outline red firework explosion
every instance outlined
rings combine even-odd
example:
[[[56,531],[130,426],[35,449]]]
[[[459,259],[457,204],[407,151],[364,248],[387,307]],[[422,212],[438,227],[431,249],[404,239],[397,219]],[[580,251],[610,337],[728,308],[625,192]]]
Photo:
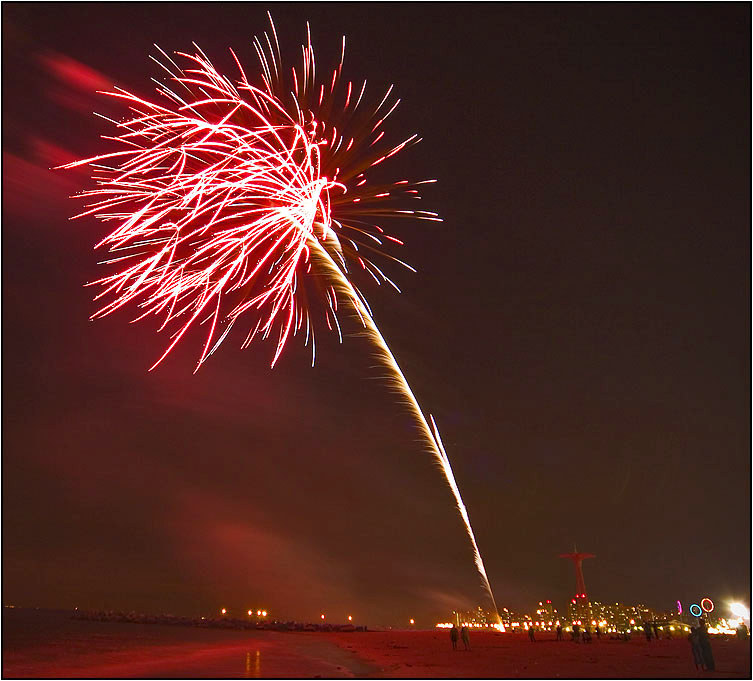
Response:
[[[384,143],[382,125],[399,103],[390,103],[391,86],[375,109],[363,105],[366,82],[356,88],[341,79],[345,40],[338,66],[321,82],[317,81],[315,59],[310,37],[302,48],[302,66],[284,77],[273,23],[271,36],[253,41],[261,64],[261,87],[252,86],[234,53],[240,77],[235,83],[218,72],[199,48],[196,55],[177,53],[188,64],[182,69],[160,49],[168,65],[158,62],[170,75],[170,83],[157,86],[164,103],[153,103],[121,89],[107,94],[126,101],[133,115],[118,125],[120,150],[64,166],[91,165],[98,188],[81,193],[95,199],[80,216],[90,214],[119,224],[98,246],[108,246],[121,270],[96,282],[110,301],[93,316],[102,317],[133,301],[143,310],[138,319],[152,314],[165,316],[160,328],[177,327],[168,347],[152,368],[158,365],[195,322],[210,327],[196,369],[213,353],[240,317],[256,318],[243,344],[247,346],[256,335],[278,334],[273,367],[289,338],[303,329],[315,357],[313,328],[306,290],[307,284],[314,284],[323,303],[328,328],[338,327],[338,298],[346,300],[360,319],[392,381],[416,419],[450,487],[473,548],[476,566],[496,611],[493,594],[467,512],[434,420],[430,425],[360,293],[348,273],[348,261],[356,262],[380,284],[386,281],[398,288],[367,255],[381,250],[385,240],[402,243],[375,223],[385,216],[440,220],[434,212],[391,209],[389,201],[399,196],[418,198],[418,182],[399,181],[387,186],[368,183],[366,172],[419,139],[414,135],[394,146]]]
[[[241,316],[249,322],[243,348],[256,336],[277,336],[273,367],[291,335],[303,332],[315,358],[314,329],[310,312],[315,302],[322,303],[327,326],[340,332],[337,311],[338,290],[312,269],[311,248],[315,239],[347,277],[349,261],[370,274],[377,283],[395,283],[368,257],[375,252],[413,269],[381,251],[386,241],[402,244],[376,223],[387,216],[439,220],[435,212],[391,209],[389,201],[401,197],[419,198],[418,183],[401,180],[388,185],[369,184],[367,171],[418,140],[416,134],[395,145],[385,143],[382,125],[400,102],[391,100],[392,85],[375,108],[364,105],[365,80],[359,87],[341,77],[346,39],[338,65],[319,81],[309,31],[300,66],[284,73],[274,24],[270,33],[253,41],[261,66],[260,85],[252,85],[232,49],[239,73],[234,81],[218,72],[198,46],[196,54],[176,53],[182,68],[162,50],[160,65],[170,75],[166,83],[158,83],[159,104],[118,88],[105,94],[125,101],[131,113],[125,121],[115,122],[120,134],[108,138],[119,145],[118,150],[63,166],[67,168],[89,164],[97,187],[79,194],[92,200],[77,217],[91,214],[118,225],[96,247],[108,247],[118,271],[91,283],[103,287],[96,298],[108,301],[92,318],[105,316],[132,301],[142,310],[137,320],[153,314],[163,318],[159,329],[171,328],[171,343],[152,368],[156,367],[194,324],[206,324],[209,330],[196,368],[218,347]],[[352,292],[366,304],[355,285]],[[316,296],[306,294],[313,286]]]

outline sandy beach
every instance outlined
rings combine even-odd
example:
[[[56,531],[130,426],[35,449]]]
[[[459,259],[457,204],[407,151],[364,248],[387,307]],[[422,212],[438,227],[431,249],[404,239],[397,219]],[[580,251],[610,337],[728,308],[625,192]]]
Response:
[[[531,643],[526,634],[471,633],[471,651],[462,650],[452,651],[447,631],[390,632],[371,632],[362,636],[328,634],[329,639],[356,653],[359,657],[377,667],[379,676],[394,678],[750,678],[750,645],[735,640],[725,641],[714,640],[712,644],[716,661],[716,672],[696,671],[691,659],[690,646],[685,638],[647,642],[641,637],[627,642],[604,639],[587,644],[576,644],[571,641],[557,642],[553,634],[537,636],[537,643]]]
[[[143,624],[73,620],[68,612],[22,611],[3,612],[3,645],[2,678],[346,678],[375,676],[380,671],[323,634],[291,634],[268,631],[243,631]]]
[[[683,638],[648,642],[638,637],[628,642],[605,640],[586,645],[568,641],[556,642],[551,634],[532,644],[525,635],[473,632],[470,651],[452,651],[447,631],[388,631],[341,633],[210,630],[176,626],[72,621],[64,614],[37,620],[45,626],[21,627],[18,614],[3,614],[3,678],[577,678],[750,678],[750,645],[733,640],[712,642],[718,670],[711,672],[695,671],[688,643]]]

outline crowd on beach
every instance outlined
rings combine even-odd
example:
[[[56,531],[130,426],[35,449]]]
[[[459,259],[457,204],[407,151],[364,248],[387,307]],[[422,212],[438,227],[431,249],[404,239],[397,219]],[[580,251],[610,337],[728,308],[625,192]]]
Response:
[[[691,627],[690,633],[687,637],[691,647],[692,656],[696,669],[715,671],[715,663],[708,630],[708,626],[704,618],[699,618],[697,626]],[[470,641],[469,630],[467,626],[463,626],[459,629],[454,623],[449,631],[451,643],[453,650],[458,650],[458,639],[462,640],[465,650],[470,650]],[[578,624],[574,624],[570,632],[571,640],[576,643],[590,644],[593,639],[590,628],[586,625],[582,630]],[[658,624],[643,621],[643,631],[647,642],[661,639]],[[736,631],[737,640],[746,641],[750,632],[742,621]],[[630,641],[630,631],[624,631],[614,635],[609,635],[610,639]],[[558,624],[556,628],[556,641],[564,641],[562,625]],[[527,633],[530,641],[536,643],[534,627],[529,627]],[[601,629],[596,625],[593,632],[600,642],[602,635]],[[664,639],[672,639],[671,631],[667,630],[664,634]]]
[[[351,624],[307,623],[294,621],[256,620],[226,617],[193,617],[177,616],[169,614],[151,615],[132,612],[127,613],[119,611],[106,610],[96,611],[82,611],[76,610],[73,615],[73,619],[107,622],[134,623],[139,624],[155,624],[245,630],[302,631],[323,631],[362,632],[368,630],[366,626],[355,626]]]

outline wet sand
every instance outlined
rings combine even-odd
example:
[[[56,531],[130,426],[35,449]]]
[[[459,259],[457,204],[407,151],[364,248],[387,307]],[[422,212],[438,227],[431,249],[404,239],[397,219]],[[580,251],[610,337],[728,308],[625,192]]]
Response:
[[[374,677],[379,671],[347,649],[328,639],[326,634],[282,633],[267,631],[241,631],[144,624],[82,621],[71,620],[69,614],[3,613],[3,678],[333,678]]]
[[[78,651],[75,644],[52,645],[19,651],[6,651],[3,656],[3,678],[305,678],[362,678],[379,676],[379,671],[350,652],[319,636],[270,632],[244,632],[238,640],[188,641],[166,645],[154,644],[127,646],[113,650],[107,641],[88,643],[86,652]],[[218,632],[234,640],[233,632]]]
[[[201,629],[179,626],[71,621],[68,616],[34,623],[24,628],[3,614],[3,678],[442,678],[750,678],[750,645],[736,641],[712,640],[717,672],[696,671],[691,659],[690,646],[684,638],[647,642],[639,637],[627,642],[604,640],[586,644],[555,641],[553,636],[540,635],[538,643],[531,643],[525,635],[472,632],[470,651],[452,651],[447,631],[404,631],[336,633],[289,633]]]

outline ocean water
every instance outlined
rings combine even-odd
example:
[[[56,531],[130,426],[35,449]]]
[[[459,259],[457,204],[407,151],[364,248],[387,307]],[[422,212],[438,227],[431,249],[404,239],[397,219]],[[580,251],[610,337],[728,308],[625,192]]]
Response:
[[[374,670],[350,652],[342,649],[315,633],[285,633],[265,631],[243,631],[208,629],[180,626],[87,621],[72,618],[73,611],[3,608],[2,628],[3,678],[344,678],[371,676]]]

